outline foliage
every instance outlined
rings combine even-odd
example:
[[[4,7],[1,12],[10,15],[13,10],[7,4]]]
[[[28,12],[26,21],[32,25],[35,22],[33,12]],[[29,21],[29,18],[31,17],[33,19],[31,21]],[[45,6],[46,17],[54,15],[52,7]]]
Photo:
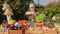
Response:
[[[55,5],[53,4],[54,5],[51,4],[47,5],[44,10],[43,13],[50,19],[52,19],[53,15],[54,16],[58,17],[56,15],[60,13],[60,3]]]
[[[4,15],[2,15],[4,11],[2,11],[2,6],[4,2],[7,2],[11,7],[13,9],[14,16],[11,17],[16,20],[19,20],[19,19],[26,19],[27,18],[26,15],[24,14],[28,10],[29,7],[28,7],[29,5],[32,2],[32,0],[0,0],[0,21],[4,20],[5,19],[6,20],[6,19]],[[36,8],[36,11],[40,14],[36,17],[38,22],[40,18],[44,19],[45,16],[49,18],[49,20],[51,20],[53,16],[60,17],[60,14],[59,14],[60,13],[60,1],[59,4],[55,5],[54,4],[49,4],[47,6],[44,6],[44,9],[43,6],[40,6],[40,8]],[[44,15],[40,16],[39,15],[44,14]],[[39,18],[37,18],[39,16]],[[46,15],[44,16],[44,15]],[[24,17],[25,17],[25,18]],[[42,21],[43,21],[43,20]]]
[[[5,2],[9,4],[11,7],[13,11],[14,15],[14,16],[11,17],[16,20],[20,19],[27,19],[25,15],[24,14],[28,9],[28,5],[33,1],[30,0],[0,0],[0,18],[1,16],[0,20],[7,20],[6,19],[4,15],[2,15],[4,11],[2,11],[2,6],[4,2],[5,4]],[[24,17],[25,17],[26,18],[24,18]],[[4,18],[5,19],[3,19],[3,18]]]
[[[46,13],[48,17],[52,18],[54,15],[55,17],[55,15],[60,13],[60,3],[56,5],[52,4],[54,5],[50,4],[45,8],[48,8],[44,10],[47,10],[47,13]]]
[[[0,22],[1,24],[3,20],[6,20],[6,16],[3,15],[4,10],[3,12],[2,9],[3,5],[2,7],[3,3],[7,2],[5,3],[8,3],[11,7],[13,11],[14,15],[14,16],[11,17],[16,20],[22,19],[27,19],[26,15],[23,14],[28,10],[28,5],[33,1],[29,0],[0,0]],[[24,17],[25,17],[26,18],[24,18]]]
[[[44,22],[45,14],[42,13],[40,14],[36,17],[36,22]]]
[[[59,4],[49,4],[46,6],[45,6],[44,10],[39,9],[41,8],[37,9],[37,10],[39,14],[39,16],[42,12],[49,20],[50,21],[51,21],[53,16],[59,17],[60,19],[60,1]],[[37,17],[38,20],[36,21],[41,21],[39,20],[41,17],[44,18],[42,16],[44,15],[38,17],[37,15],[38,19]]]

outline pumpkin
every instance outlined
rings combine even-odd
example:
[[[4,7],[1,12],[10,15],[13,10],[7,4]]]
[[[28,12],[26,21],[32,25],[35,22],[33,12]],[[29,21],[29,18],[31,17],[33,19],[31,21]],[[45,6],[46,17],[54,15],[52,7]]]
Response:
[[[11,25],[15,24],[16,21],[15,20],[11,20],[7,23]]]

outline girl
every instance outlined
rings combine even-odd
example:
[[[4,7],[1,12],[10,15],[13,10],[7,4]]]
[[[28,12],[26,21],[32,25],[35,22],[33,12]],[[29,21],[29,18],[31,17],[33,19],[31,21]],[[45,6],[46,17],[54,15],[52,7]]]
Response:
[[[29,10],[30,11],[26,12],[27,17],[28,15],[28,20],[34,22],[35,22],[35,18],[37,14],[35,11],[35,6],[32,2],[29,6]]]

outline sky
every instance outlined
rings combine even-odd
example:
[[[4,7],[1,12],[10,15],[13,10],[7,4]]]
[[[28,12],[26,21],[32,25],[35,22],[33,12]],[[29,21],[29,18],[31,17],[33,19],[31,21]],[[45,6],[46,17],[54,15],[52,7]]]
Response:
[[[39,0],[39,3],[39,4],[44,6],[48,4],[50,3],[48,2],[58,2],[60,0]],[[38,1],[38,0],[33,0],[35,4],[36,3],[37,5]]]

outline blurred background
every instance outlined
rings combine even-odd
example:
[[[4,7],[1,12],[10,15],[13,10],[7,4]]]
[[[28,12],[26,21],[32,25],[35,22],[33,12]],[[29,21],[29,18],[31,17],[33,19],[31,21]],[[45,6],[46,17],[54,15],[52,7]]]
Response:
[[[16,20],[20,20],[23,19],[23,20],[28,20],[27,16],[25,14],[26,11],[28,11],[29,8],[29,5],[30,3],[34,3],[36,7],[36,12],[38,12],[39,14],[44,13],[44,15],[46,16],[47,19],[46,20],[48,19],[48,21],[52,21],[53,16],[54,18],[56,18],[57,22],[60,22],[59,19],[60,19],[60,0],[0,0],[0,23],[2,23],[3,20],[6,20],[6,16],[3,15],[3,13],[4,11],[2,11],[2,6],[4,2],[7,2],[11,7],[13,9],[14,16],[11,17]],[[42,17],[43,15],[39,17]],[[43,17],[45,19],[45,18]],[[55,16],[55,17],[54,16]],[[38,18],[38,17],[37,17]]]

